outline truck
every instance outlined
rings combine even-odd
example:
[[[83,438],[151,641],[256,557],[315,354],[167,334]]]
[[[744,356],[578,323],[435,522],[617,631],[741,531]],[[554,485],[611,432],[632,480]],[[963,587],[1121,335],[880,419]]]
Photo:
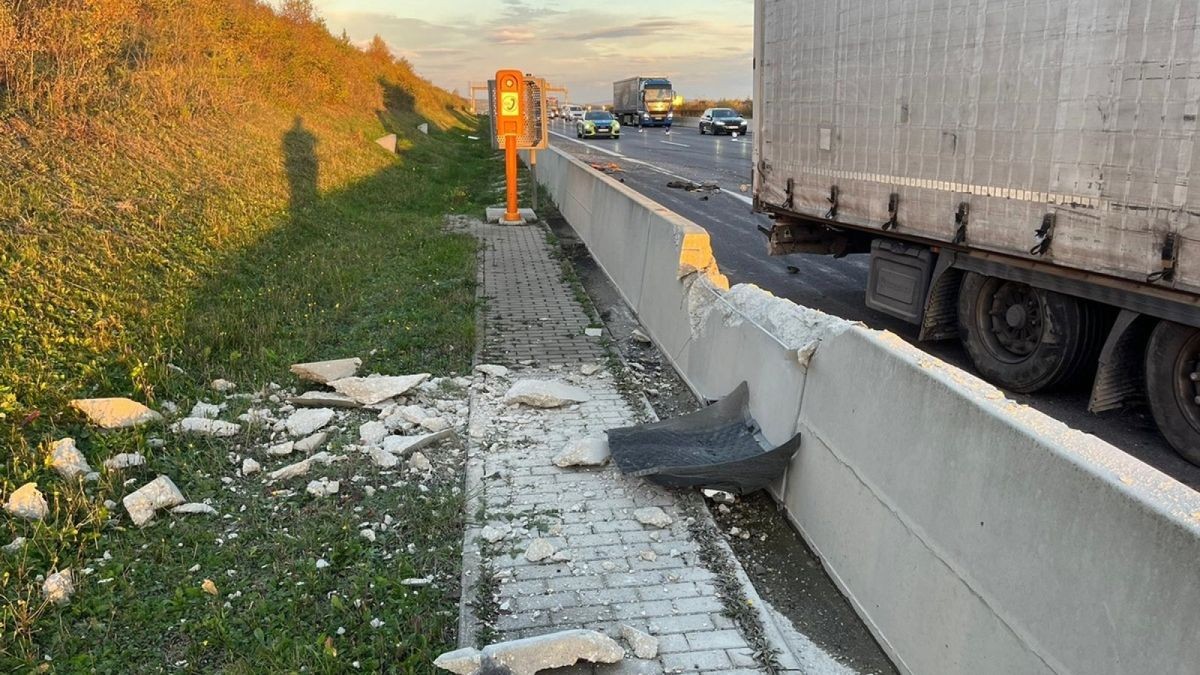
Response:
[[[1035,4],[988,0],[930,4],[921,0],[755,1],[753,208],[771,218],[764,230],[769,253],[870,254],[866,305],[919,326],[920,340],[959,339],[980,375],[1003,388],[1022,393],[1090,384],[1093,413],[1146,403],[1166,441],[1187,460],[1200,465],[1200,167],[1197,14],[1193,4],[1178,18],[1155,0],[1041,0]]]
[[[673,110],[675,93],[669,79],[664,77],[632,77],[613,82],[613,105],[612,112],[622,125],[629,126],[670,127],[674,116]]]
[[[556,119],[559,115],[560,103],[558,97],[552,96],[547,96],[546,103],[549,119]]]

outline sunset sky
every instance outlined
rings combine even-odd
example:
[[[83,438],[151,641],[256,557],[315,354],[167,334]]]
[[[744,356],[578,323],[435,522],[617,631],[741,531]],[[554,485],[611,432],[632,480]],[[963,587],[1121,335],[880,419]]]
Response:
[[[751,86],[753,0],[558,0],[312,0],[334,34],[345,29],[352,40],[362,43],[379,33],[399,56],[407,57],[419,73],[443,87],[467,95],[467,81],[485,80],[500,67],[515,67],[548,79],[553,84],[569,87],[572,101],[584,103],[609,101],[612,81],[635,75],[664,75],[671,77],[677,91],[688,98],[749,97]]]

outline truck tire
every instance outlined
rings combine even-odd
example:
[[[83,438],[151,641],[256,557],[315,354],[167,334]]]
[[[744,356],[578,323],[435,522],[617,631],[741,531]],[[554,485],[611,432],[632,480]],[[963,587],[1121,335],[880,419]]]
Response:
[[[958,321],[960,338],[971,359],[984,378],[1004,388],[1020,393],[1027,393],[1074,384],[1093,373],[1103,338],[1104,321],[1099,311],[1087,302],[1025,284],[969,272],[964,274],[958,297]]]
[[[1147,396],[1153,416],[1162,434],[1171,446],[1187,461],[1200,466],[1200,404],[1196,401],[1200,393],[1200,329],[1162,320],[1152,332],[1147,346],[1145,358]]]

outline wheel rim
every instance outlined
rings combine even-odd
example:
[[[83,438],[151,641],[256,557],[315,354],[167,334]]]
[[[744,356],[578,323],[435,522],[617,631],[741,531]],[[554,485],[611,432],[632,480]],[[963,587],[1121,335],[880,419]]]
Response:
[[[1179,409],[1190,425],[1195,429],[1200,430],[1200,332],[1193,332],[1192,336],[1182,345],[1177,354],[1172,372],[1176,374],[1175,379],[1175,394]]]
[[[997,279],[992,279],[980,291],[983,301],[976,305],[979,309],[975,324],[982,335],[984,343],[995,358],[1008,363],[1017,363],[1027,359],[1036,352],[1041,343],[1044,325],[1044,309],[1041,296],[1036,289],[1025,284]]]

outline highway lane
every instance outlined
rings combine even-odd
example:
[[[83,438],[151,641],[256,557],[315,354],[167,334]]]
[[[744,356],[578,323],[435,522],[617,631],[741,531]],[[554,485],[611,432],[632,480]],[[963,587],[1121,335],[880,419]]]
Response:
[[[621,170],[611,174],[632,188],[708,229],[720,269],[735,283],[751,283],[797,303],[865,324],[874,329],[890,330],[926,352],[971,372],[975,371],[958,341],[917,342],[918,327],[869,309],[865,303],[869,256],[855,255],[841,259],[811,255],[767,256],[765,238],[757,228],[770,222],[764,215],[751,213],[749,190],[752,161],[752,138],[700,135],[697,130],[676,128],[668,135],[661,129],[623,129],[620,140],[603,139],[577,140],[571,127],[560,120],[552,125],[551,145],[593,164],[614,164]],[[1096,415],[1087,412],[1088,392],[1080,390],[1009,396],[1083,432],[1093,434],[1196,489],[1200,489],[1200,468],[1183,461],[1161,438],[1147,409],[1134,409]],[[667,186],[673,180],[716,183],[722,190],[692,192]]]

